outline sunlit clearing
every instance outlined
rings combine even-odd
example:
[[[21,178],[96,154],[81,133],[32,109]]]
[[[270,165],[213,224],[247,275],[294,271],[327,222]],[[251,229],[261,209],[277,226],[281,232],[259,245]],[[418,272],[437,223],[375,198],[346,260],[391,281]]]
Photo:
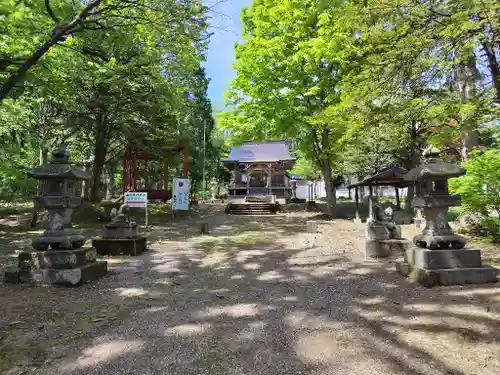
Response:
[[[251,270],[255,270],[261,268],[261,265],[257,263],[247,263],[242,266],[243,269]]]
[[[339,342],[337,337],[336,337],[331,333],[321,332],[315,332],[311,334],[300,335],[295,346],[295,351],[301,360],[307,363],[334,363],[340,360],[339,353],[341,353],[344,357],[346,350],[346,344],[344,340]]]
[[[375,297],[377,298],[373,298],[359,299],[358,303],[365,305],[375,305],[382,304],[384,301],[384,299],[380,297]]]
[[[237,339],[241,341],[245,341],[256,340],[259,336],[263,336],[266,334],[265,330],[266,324],[263,322],[253,322],[249,324],[248,324],[247,328],[241,330],[239,334],[237,335]]]
[[[328,316],[323,316],[311,313],[300,311],[296,311],[288,314],[287,315],[284,320],[285,324],[295,331],[296,329],[303,330],[317,330],[319,326],[323,329],[327,329],[338,330],[345,329],[349,326],[354,326],[354,323],[349,323],[341,322],[330,320]]]
[[[147,290],[140,288],[118,288],[117,291],[118,291],[118,295],[122,297],[133,297],[146,295],[148,292]]]
[[[288,296],[278,299],[278,301],[291,302],[296,302],[298,301],[298,297],[294,296]]]
[[[75,361],[69,364],[63,366],[63,370],[71,371],[77,369],[92,366],[102,362],[110,361],[124,354],[128,353],[139,352],[145,343],[144,341],[112,341],[105,343],[99,344],[84,350],[82,355]]]
[[[263,273],[257,277],[258,280],[263,281],[270,280],[274,280],[283,279],[284,277],[283,275],[276,271],[270,271]]]
[[[194,314],[195,318],[206,318],[215,317],[223,315],[227,315],[231,317],[236,318],[248,316],[256,316],[263,311],[269,310],[269,307],[258,307],[257,304],[235,304],[237,305],[227,306],[211,307],[201,311]]]
[[[241,274],[235,274],[237,275],[233,275],[229,278],[232,280],[236,280],[243,279],[245,278],[245,275]]]
[[[236,262],[242,263],[246,261],[248,259],[254,257],[264,256],[267,252],[260,250],[250,250],[246,251],[239,251],[235,258]]]
[[[229,259],[229,255],[221,252],[217,252],[219,253],[213,253],[209,256],[204,257],[201,261],[200,266],[203,267],[212,267],[225,264]]]
[[[373,273],[374,270],[372,268],[360,267],[361,268],[357,268],[350,271],[351,274],[362,275],[366,275],[372,273]]]
[[[201,324],[184,324],[175,326],[170,328],[165,331],[165,336],[189,336],[198,335],[203,333],[210,329],[212,325],[208,323]]]
[[[496,287],[492,288],[479,288],[475,287],[475,288],[460,290],[451,291],[447,291],[446,294],[450,296],[480,296],[478,295],[485,296],[500,297],[500,288]]]

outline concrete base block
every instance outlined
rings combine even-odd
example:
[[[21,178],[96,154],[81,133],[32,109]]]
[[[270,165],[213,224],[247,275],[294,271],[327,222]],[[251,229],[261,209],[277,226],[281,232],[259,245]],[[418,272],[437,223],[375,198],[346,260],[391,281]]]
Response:
[[[452,285],[479,284],[497,282],[497,276],[500,272],[500,270],[494,267],[486,266],[471,268],[439,269],[423,269],[405,262],[396,263],[396,270],[403,275],[420,284],[426,287],[432,287],[438,285]]]
[[[432,250],[415,247],[411,247],[406,250],[405,255],[405,261],[419,268],[428,269],[444,269],[467,268],[474,268],[482,266],[481,257],[481,251],[478,249],[458,249]]]
[[[5,282],[18,283],[27,283],[37,285],[50,284],[66,286],[78,286],[90,281],[95,280],[107,274],[107,262],[98,261],[87,264],[83,266],[70,269],[30,269],[10,270],[5,273]]]
[[[98,255],[126,255],[135,256],[145,251],[147,247],[147,237],[139,237],[131,239],[130,238],[122,239],[117,239],[97,238],[92,240],[92,244],[95,248]]]
[[[24,252],[20,253],[18,257],[20,269],[69,269],[83,266],[88,263],[96,261],[96,251],[92,248],[82,248],[84,249],[72,250],[60,250],[40,251]]]
[[[390,239],[386,240],[366,240],[362,242],[360,251],[365,258],[382,258],[394,256],[402,256],[407,248],[409,248],[412,244],[411,242],[405,239]]]
[[[318,229],[318,223],[315,221],[307,221],[306,224],[307,232],[310,233],[317,233]]]
[[[86,243],[86,238],[81,234],[75,233],[72,229],[68,229],[62,232],[48,231],[44,232],[41,236],[37,237],[32,240],[32,247],[39,251],[44,251],[48,250],[49,246],[54,250],[64,249],[68,250],[81,248]]]

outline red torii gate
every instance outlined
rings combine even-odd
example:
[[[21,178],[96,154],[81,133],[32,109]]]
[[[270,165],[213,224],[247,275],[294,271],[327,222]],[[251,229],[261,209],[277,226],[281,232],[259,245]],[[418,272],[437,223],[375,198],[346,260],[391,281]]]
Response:
[[[166,201],[172,198],[172,191],[168,189],[169,185],[169,166],[167,157],[165,156],[164,162],[163,179],[163,189],[137,189],[137,160],[147,160],[151,158],[151,153],[140,149],[135,142],[129,142],[124,153],[124,160],[123,164],[124,168],[124,192],[148,192],[148,199]],[[188,149],[186,145],[161,146],[152,144],[151,147],[155,149],[159,149],[167,151],[172,151],[182,153],[183,157],[183,176],[187,178],[189,168]]]

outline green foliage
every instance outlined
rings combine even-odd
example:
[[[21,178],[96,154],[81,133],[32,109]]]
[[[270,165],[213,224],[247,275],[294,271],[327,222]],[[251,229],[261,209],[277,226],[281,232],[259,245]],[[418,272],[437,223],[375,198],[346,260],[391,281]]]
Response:
[[[299,150],[296,154],[297,161],[291,173],[301,176],[304,179],[313,180],[317,179],[321,177],[321,172],[313,162],[309,159],[303,156],[302,152]]]
[[[462,165],[468,170],[466,175],[450,181],[450,188],[452,192],[461,195],[463,209],[467,212],[479,213],[485,217],[494,216],[500,216],[500,149],[491,149],[481,153],[475,153]]]
[[[332,215],[335,202],[333,183],[335,171],[334,164],[338,154],[337,145],[345,130],[344,123],[333,120],[340,95],[338,84],[341,78],[341,60],[334,53],[341,53],[342,45],[333,46],[328,44],[323,36],[328,8],[315,0],[292,0],[288,1],[268,0],[255,0],[250,7],[243,12],[244,36],[243,43],[236,45],[236,64],[237,76],[232,83],[229,99],[233,111],[221,114],[221,126],[231,130],[231,139],[236,143],[246,140],[261,141],[265,139],[295,139],[301,153],[326,179],[328,202],[328,211]],[[334,48],[334,52],[324,53],[327,48]]]
[[[47,160],[52,148],[60,142],[67,142],[74,163],[87,165],[93,175],[90,194],[95,201],[99,198],[105,164],[113,164],[118,168],[117,183],[121,182],[121,163],[124,146],[132,139],[151,154],[150,171],[139,170],[138,174],[147,179],[156,178],[166,153],[161,147],[151,147],[152,142],[156,145],[187,144],[192,158],[190,172],[192,179],[201,181],[203,153],[205,149],[209,176],[219,173],[219,147],[212,146],[214,126],[206,90],[208,83],[201,65],[205,58],[208,39],[207,7],[197,0],[142,0],[135,2],[119,0],[89,1],[79,7],[68,1],[26,1],[9,0],[0,4],[0,141],[3,160],[13,160],[0,170],[2,197],[18,194],[31,195],[31,187],[23,188],[24,170]],[[56,35],[60,35],[36,61],[29,59]],[[181,169],[181,159],[172,156],[170,162],[172,174]],[[8,147],[14,138],[21,147]],[[29,68],[19,76],[19,70],[23,67]],[[206,146],[203,141],[203,128],[206,132]]]

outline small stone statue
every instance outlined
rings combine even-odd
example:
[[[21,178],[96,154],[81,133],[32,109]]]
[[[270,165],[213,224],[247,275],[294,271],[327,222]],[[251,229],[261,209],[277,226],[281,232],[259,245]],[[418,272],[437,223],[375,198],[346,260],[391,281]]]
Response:
[[[393,218],[394,212],[392,207],[387,207],[384,211],[380,204],[373,204],[372,209],[372,214],[367,223],[367,238],[374,239],[401,239],[401,235],[400,228],[393,222]]]
[[[129,222],[130,218],[130,209],[128,205],[129,204],[122,204],[117,212],[116,208],[111,209],[110,215],[112,220],[112,224],[116,224],[121,223],[127,224]]]
[[[103,238],[129,238],[138,236],[138,228],[136,223],[130,221],[130,207],[126,204],[122,204],[117,212],[116,208],[111,209],[110,215],[112,220],[111,223],[104,226]]]

